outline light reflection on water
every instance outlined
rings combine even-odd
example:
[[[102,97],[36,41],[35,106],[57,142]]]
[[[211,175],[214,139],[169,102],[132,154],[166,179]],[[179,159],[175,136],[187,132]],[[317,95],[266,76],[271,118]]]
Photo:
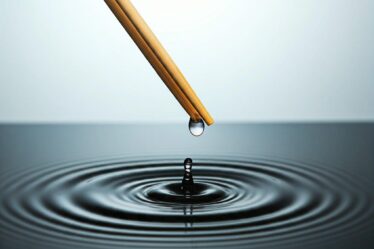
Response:
[[[246,158],[218,158],[208,157],[194,157],[193,175],[188,176],[193,184],[181,186],[186,182],[183,167],[183,160],[171,157],[160,159],[128,158],[87,162],[70,163],[52,167],[46,167],[28,172],[11,174],[1,179],[3,188],[1,195],[1,226],[21,239],[25,237],[65,245],[104,245],[108,248],[121,246],[164,247],[182,247],[191,242],[202,247],[275,245],[297,240],[319,242],[315,238],[341,236],[363,226],[371,218],[372,206],[366,189],[361,186],[359,180],[342,172],[321,167],[295,164],[291,162],[279,162]]]

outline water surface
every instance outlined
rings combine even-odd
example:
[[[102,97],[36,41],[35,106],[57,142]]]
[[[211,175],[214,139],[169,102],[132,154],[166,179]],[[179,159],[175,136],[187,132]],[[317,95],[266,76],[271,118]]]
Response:
[[[372,160],[371,156],[355,149],[355,142],[364,143],[358,136],[363,131],[350,128],[351,135],[340,126],[336,127],[334,136],[325,136],[323,144],[312,139],[316,133],[331,133],[328,127],[305,127],[301,133],[299,127],[287,127],[289,140],[282,141],[290,150],[276,146],[281,142],[278,127],[258,133],[261,129],[249,126],[242,129],[242,138],[227,139],[228,131],[206,138],[211,141],[210,151],[204,155],[195,152],[179,154],[173,153],[135,156],[131,155],[96,157],[87,152],[97,155],[104,152],[103,139],[116,142],[114,138],[116,130],[112,131],[89,127],[3,127],[0,134],[9,142],[0,144],[6,154],[2,156],[1,193],[1,248],[23,248],[26,244],[31,248],[167,248],[294,248],[301,247],[318,248],[331,247],[332,243],[342,248],[354,248],[355,241],[361,241],[360,248],[372,248],[371,236],[373,229],[373,198],[371,176],[357,173],[371,170],[366,164]],[[225,151],[235,148],[235,144],[246,145],[245,137],[252,132],[265,139],[271,130],[277,140],[258,140],[258,147],[272,156],[255,156],[237,149],[237,153],[224,154],[216,143],[220,141],[232,146]],[[142,140],[125,141],[108,147],[122,149],[131,154],[149,149]],[[291,152],[296,149],[294,137],[304,141],[303,159],[319,154],[312,160],[296,160]],[[340,156],[347,161],[339,164],[339,158],[324,160],[328,151],[335,156],[334,149],[342,152],[346,147],[346,153]],[[193,172],[186,172],[183,166],[186,155],[193,159]],[[159,146],[155,150],[168,146],[166,139],[157,141]],[[68,159],[64,162],[52,163],[56,155]],[[116,132],[124,130],[124,140],[127,136],[126,130],[134,127],[122,127]],[[357,138],[348,140],[346,146],[342,142],[346,136]],[[179,146],[187,151],[191,142]],[[86,143],[92,139],[102,143]],[[368,139],[366,146],[371,146],[372,141]],[[333,144],[337,145],[329,150],[325,149]],[[255,149],[240,147],[255,152]],[[350,161],[356,161],[356,165],[351,165]],[[75,157],[80,160],[73,160],[69,157]],[[41,160],[42,156],[49,160]],[[283,151],[283,157],[278,156]]]

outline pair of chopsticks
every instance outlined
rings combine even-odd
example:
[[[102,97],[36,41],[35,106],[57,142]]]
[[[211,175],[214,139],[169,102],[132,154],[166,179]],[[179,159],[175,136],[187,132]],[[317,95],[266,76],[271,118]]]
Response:
[[[192,120],[197,121],[202,119],[208,125],[212,125],[214,121],[177,66],[143,19],[129,0],[105,0],[106,3],[133,40],[139,48],[160,77],[179,102],[191,118]]]

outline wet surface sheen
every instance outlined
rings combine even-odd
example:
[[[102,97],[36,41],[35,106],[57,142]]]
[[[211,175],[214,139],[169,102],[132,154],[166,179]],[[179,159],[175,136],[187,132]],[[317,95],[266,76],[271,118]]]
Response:
[[[192,239],[196,245],[205,247],[278,244],[297,239],[312,240],[317,235],[328,238],[341,236],[363,227],[372,214],[371,205],[368,195],[358,180],[341,172],[319,167],[244,158],[207,158],[194,158],[194,194],[186,195],[181,186],[184,171],[183,161],[171,158],[163,159],[134,159],[128,158],[90,162],[80,162],[44,168],[2,178],[2,191],[1,200],[4,205],[1,212],[1,225],[21,237],[25,236],[34,240],[43,240],[53,243],[86,245],[103,244],[110,247],[138,245],[153,247],[169,247],[186,246],[186,242]]]
[[[374,124],[298,124],[218,125],[206,130],[203,137],[193,138],[186,130],[185,124],[174,125],[0,125],[0,249],[70,249],[151,248],[310,249],[372,249],[374,245],[374,153]],[[191,166],[184,167],[185,158],[192,158]]]

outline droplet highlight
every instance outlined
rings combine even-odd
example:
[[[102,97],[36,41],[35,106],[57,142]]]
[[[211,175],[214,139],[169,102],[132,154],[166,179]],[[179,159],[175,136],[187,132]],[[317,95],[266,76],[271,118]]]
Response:
[[[193,162],[191,158],[186,158],[184,162],[184,166],[185,172],[191,173],[192,169],[192,164]]]
[[[205,125],[203,121],[204,120],[195,121],[191,119],[190,118],[189,124],[189,128],[190,132],[192,135],[197,137],[202,135],[204,133]]]

